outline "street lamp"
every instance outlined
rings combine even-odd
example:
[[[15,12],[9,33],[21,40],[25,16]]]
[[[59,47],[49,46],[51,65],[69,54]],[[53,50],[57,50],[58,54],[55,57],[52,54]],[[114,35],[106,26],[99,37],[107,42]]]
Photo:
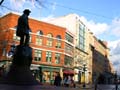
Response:
[[[119,90],[118,85],[118,81],[117,72],[116,70],[114,77],[115,75],[115,90]]]

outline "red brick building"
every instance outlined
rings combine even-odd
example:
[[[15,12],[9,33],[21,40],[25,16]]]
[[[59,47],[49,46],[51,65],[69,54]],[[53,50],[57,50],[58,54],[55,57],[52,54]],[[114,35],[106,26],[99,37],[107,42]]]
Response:
[[[31,67],[34,71],[35,76],[41,80],[42,82],[44,81],[50,83],[48,82],[52,82],[53,79],[54,81],[54,77],[57,72],[60,72],[62,76],[64,72],[64,69],[72,69],[73,64],[72,60],[73,62],[74,52],[73,54],[74,48],[74,42],[73,35],[69,32],[66,29],[66,28],[61,27],[51,24],[41,21],[30,18],[29,19],[29,24],[32,31],[30,34],[30,45],[33,49],[33,63]],[[10,51],[11,47],[12,44],[18,45],[19,43],[19,37],[16,36],[16,28],[17,22],[19,15],[11,13],[8,14],[0,18],[0,37],[1,35],[0,42],[0,60],[6,60],[9,58],[6,56],[9,51]],[[37,70],[34,70],[35,69]]]

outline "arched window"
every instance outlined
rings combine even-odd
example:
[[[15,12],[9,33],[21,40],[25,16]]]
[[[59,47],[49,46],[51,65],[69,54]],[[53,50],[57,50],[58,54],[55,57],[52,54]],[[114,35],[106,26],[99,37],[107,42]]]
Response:
[[[40,29],[37,33],[37,35],[43,35],[43,33]]]
[[[61,39],[61,36],[59,35],[56,36],[57,39]]]
[[[52,38],[54,36],[50,33],[46,35],[48,36],[46,37]]]
[[[53,42],[53,38],[52,40],[53,35],[49,33],[50,34],[47,34],[48,39],[47,40],[47,44],[46,45],[51,47]]]

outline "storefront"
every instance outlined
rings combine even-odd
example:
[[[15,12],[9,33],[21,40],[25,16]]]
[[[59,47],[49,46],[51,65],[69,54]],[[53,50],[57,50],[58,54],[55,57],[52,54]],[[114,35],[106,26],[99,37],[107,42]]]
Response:
[[[48,83],[53,84],[54,82],[55,77],[57,73],[60,73],[61,75],[61,70],[62,68],[61,67],[57,67],[47,66],[41,66],[42,68],[43,77],[42,78],[43,83]]]
[[[38,80],[42,83],[46,83],[53,84],[54,82],[55,77],[57,73],[61,73],[60,74],[62,73],[61,70],[63,68],[59,67],[48,66],[40,65],[33,65],[35,66],[31,67],[31,72],[32,70],[33,74],[37,80]]]

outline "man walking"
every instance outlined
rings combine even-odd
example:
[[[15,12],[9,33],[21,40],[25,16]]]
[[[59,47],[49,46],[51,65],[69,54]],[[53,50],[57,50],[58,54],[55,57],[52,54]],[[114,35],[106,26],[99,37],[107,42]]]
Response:
[[[20,45],[27,45],[25,46],[29,45],[29,40],[30,38],[29,33],[31,30],[28,23],[28,17],[31,11],[29,9],[25,9],[23,12],[23,15],[18,18],[18,23],[16,33],[16,35],[20,37]]]

